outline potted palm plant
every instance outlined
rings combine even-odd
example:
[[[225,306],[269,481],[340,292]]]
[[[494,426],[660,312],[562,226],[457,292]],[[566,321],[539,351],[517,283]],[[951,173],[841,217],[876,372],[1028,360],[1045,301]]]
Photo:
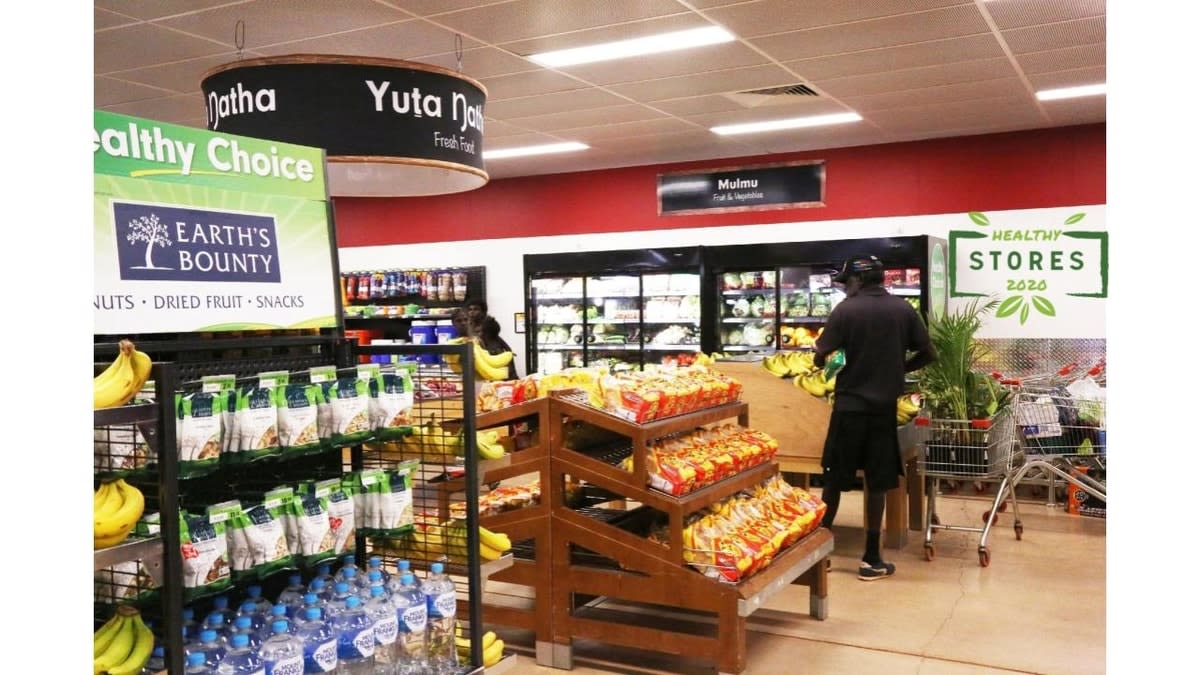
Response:
[[[997,308],[999,300],[976,300],[928,321],[928,331],[937,358],[918,372],[920,387],[929,414],[936,422],[930,432],[927,444],[928,460],[936,464],[947,464],[945,470],[957,473],[985,473],[988,467],[987,455],[988,433],[993,418],[1008,406],[1010,393],[990,376],[979,371],[986,348],[974,337],[982,325],[983,317]]]

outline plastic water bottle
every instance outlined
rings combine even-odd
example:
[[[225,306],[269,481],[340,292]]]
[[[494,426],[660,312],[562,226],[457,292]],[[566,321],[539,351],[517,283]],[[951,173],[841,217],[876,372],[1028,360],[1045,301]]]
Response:
[[[396,642],[398,634],[398,617],[393,605],[387,596],[381,581],[380,583],[371,587],[371,596],[366,605],[366,612],[374,627],[375,639],[375,661],[378,668],[389,674],[394,671]]]
[[[307,608],[314,607],[320,610],[320,615],[324,618],[327,605],[327,601],[312,593],[307,593],[304,597],[304,605],[302,609],[297,612],[297,617],[301,615]]]
[[[213,603],[212,612],[219,613],[222,617],[224,625],[232,624],[238,613],[229,606],[229,597],[222,595],[214,598]]]
[[[354,591],[350,585],[344,582],[339,582],[335,587],[334,594],[327,603],[325,609],[325,615],[327,620],[332,621],[339,614],[345,610],[346,602],[350,597],[357,597]]]
[[[200,627],[199,623],[195,619],[195,612],[193,608],[188,607],[183,609],[182,613],[181,628],[185,631],[185,635],[196,635]],[[185,636],[185,645],[187,640]]]
[[[280,604],[272,606],[269,616],[268,615],[264,628],[260,633],[261,640],[263,644],[274,634],[273,627],[275,622],[279,620],[287,620],[287,606]],[[289,623],[289,634],[294,632]]]
[[[262,639],[261,630],[254,629],[252,616],[239,616],[231,627],[227,633],[226,645],[231,645],[233,637],[240,634],[245,634],[248,638],[249,646],[253,649],[257,650],[261,645]]]
[[[250,618],[252,623],[252,629],[257,633],[261,633],[267,621],[265,614],[259,611],[258,605],[253,600],[247,600],[240,605],[238,617],[240,618],[244,616]]]
[[[195,650],[191,653],[205,653],[205,662],[210,669],[215,669],[225,657],[227,653],[227,648],[224,642],[218,634],[212,630],[205,630],[200,633],[198,642],[195,645]]]
[[[361,586],[362,583],[359,572],[356,568],[344,568],[339,571],[338,583],[345,583],[349,585],[357,591]]]
[[[383,580],[381,571],[377,570],[373,570],[368,573],[367,584],[360,587],[360,594],[363,598],[364,602],[370,598],[371,594],[371,588],[376,585],[383,585]]]
[[[156,675],[166,669],[165,658],[165,649],[161,646],[157,646],[153,648],[150,658],[145,665],[141,672],[150,675]]]
[[[385,587],[388,581],[390,581],[391,575],[383,565],[383,559],[379,556],[372,556],[368,561],[367,575],[369,579],[372,572],[376,570],[380,571]]]
[[[298,638],[291,634],[289,622],[285,619],[278,619],[272,623],[272,636],[263,643],[260,652],[266,675],[301,675],[304,671],[304,649],[302,641]]]
[[[455,643],[457,598],[453,581],[444,574],[442,563],[432,563],[428,576],[421,586],[421,591],[426,598],[427,608],[427,654],[428,666],[435,673],[449,672],[457,669],[457,651]]]
[[[262,587],[258,585],[252,585],[247,588],[248,601],[253,601],[257,607],[257,611],[265,616],[269,614],[273,605],[267,598],[263,597],[262,591]]]
[[[398,623],[398,633],[396,645],[396,675],[424,675],[426,663],[427,603],[415,577],[410,571],[399,576],[396,589],[391,596],[391,601],[397,615]]]
[[[324,578],[318,578],[313,580],[309,587],[309,592],[316,595],[325,603],[332,597],[333,583],[327,583]]]
[[[206,654],[203,652],[193,652],[187,656],[186,664],[185,675],[212,675],[215,671],[206,664]]]
[[[214,611],[206,617],[204,625],[200,629],[200,633],[204,630],[213,630],[221,634],[223,634],[237,616],[235,615],[227,620],[225,616],[220,612]]]
[[[333,672],[338,664],[337,654],[338,650],[337,636],[330,627],[321,617],[321,610],[312,605],[303,610],[297,623],[297,637],[302,641],[304,653],[304,673],[324,673]]]
[[[387,582],[385,582],[385,587],[388,592],[389,596],[393,596],[401,585],[401,579],[405,573],[409,573],[410,565],[408,560],[402,559],[397,561],[397,574],[391,575]]]
[[[345,573],[348,570],[353,570],[357,576],[357,574],[362,571],[355,563],[355,555],[345,555],[343,558],[343,564],[337,573],[337,578],[339,581],[344,579]]]
[[[336,581],[331,571],[331,565],[328,563],[323,563],[318,565],[316,575],[312,581],[314,582],[319,579],[322,580],[327,587],[331,588]],[[310,590],[312,590],[311,583],[310,584]]]
[[[302,582],[302,578],[299,574],[289,575],[288,584],[281,592],[277,599],[277,603],[285,605],[288,609],[287,614],[289,618],[294,618],[298,611],[303,608],[303,597],[306,593],[307,589]]]
[[[257,652],[250,647],[248,635],[240,633],[234,636],[230,648],[215,671],[217,675],[265,675],[263,663]]]
[[[348,597],[345,601],[345,609],[332,619],[333,627],[338,636],[338,673],[349,675],[374,675],[374,660],[375,642],[374,627],[361,604],[361,599],[357,595]]]

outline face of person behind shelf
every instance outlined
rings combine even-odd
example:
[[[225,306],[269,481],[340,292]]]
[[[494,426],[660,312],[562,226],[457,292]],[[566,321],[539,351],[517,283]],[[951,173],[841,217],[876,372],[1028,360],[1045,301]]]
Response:
[[[477,325],[484,319],[486,312],[480,305],[469,305],[466,309],[467,317],[471,323]]]

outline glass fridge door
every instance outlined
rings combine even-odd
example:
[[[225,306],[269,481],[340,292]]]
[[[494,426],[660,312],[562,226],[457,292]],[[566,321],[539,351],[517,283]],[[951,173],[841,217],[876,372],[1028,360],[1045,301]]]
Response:
[[[695,273],[651,274],[642,276],[643,292],[644,362],[650,364],[685,366],[693,363],[700,350],[700,275]]]
[[[811,349],[825,321],[825,317],[831,309],[832,301],[826,293],[831,282],[825,268],[815,268],[806,266],[780,268],[780,349]],[[814,270],[821,271],[814,274]]]
[[[534,279],[531,283],[531,304],[534,315],[535,344],[537,351],[536,369],[541,373],[552,373],[573,365],[583,365],[584,359],[583,337],[585,305],[582,277],[549,277]]]
[[[633,275],[587,277],[584,337],[586,344],[585,365],[606,365],[612,370],[641,369],[641,293],[639,276]]]
[[[718,339],[719,351],[728,353],[770,351],[775,349],[777,303],[776,270],[727,271],[719,277],[719,313]]]
[[[921,294],[921,268],[896,268],[884,270],[884,287],[893,295],[902,297],[921,314],[920,302]]]

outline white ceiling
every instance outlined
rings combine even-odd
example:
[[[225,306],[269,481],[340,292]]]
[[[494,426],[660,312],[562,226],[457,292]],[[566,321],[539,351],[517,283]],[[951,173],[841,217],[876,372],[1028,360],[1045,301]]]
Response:
[[[198,83],[206,69],[238,59],[234,25],[244,21],[243,58],[317,52],[395,58],[456,68],[455,35],[462,35],[462,72],[487,86],[485,145],[489,149],[573,140],[588,143],[590,150],[569,154],[490,161],[486,167],[492,178],[808,150],[1089,123],[1106,121],[1104,96],[1042,103],[1033,96],[1037,89],[1104,82],[1106,78],[1106,0],[242,0],[94,0],[95,108],[202,128],[207,121]],[[635,59],[549,69],[525,58],[531,53],[719,24],[737,35],[736,42]],[[849,110],[860,113],[865,120],[855,124],[728,137],[711,134],[710,126]],[[772,97],[769,103],[747,102],[726,96],[737,91],[804,83],[820,95]]]

